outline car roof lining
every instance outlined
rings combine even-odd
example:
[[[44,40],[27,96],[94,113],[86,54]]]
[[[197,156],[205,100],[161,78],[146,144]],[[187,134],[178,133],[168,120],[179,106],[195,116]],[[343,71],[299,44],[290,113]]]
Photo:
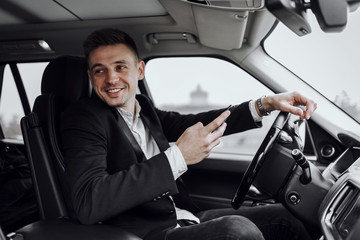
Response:
[[[75,21],[105,19],[112,19],[130,17],[135,17],[158,16],[167,15],[166,9],[156,0],[133,0],[129,1],[107,0],[105,5],[103,1],[93,0],[87,0],[87,4],[77,0],[37,0],[35,5],[35,1],[11,0],[2,0],[0,3],[0,9],[7,15],[0,15],[0,25],[7,25],[18,24],[19,22],[26,23],[43,23],[69,21]]]
[[[157,14],[164,14],[159,16],[135,17],[109,19],[93,20],[49,21],[42,23],[25,23],[13,25],[0,25],[0,30],[3,34],[0,37],[0,45],[7,41],[35,40],[45,40],[54,51],[50,53],[45,53],[23,54],[20,52],[2,57],[1,61],[32,61],[37,60],[52,59],[58,56],[67,54],[78,55],[82,55],[82,43],[86,36],[94,30],[104,27],[117,27],[129,33],[137,43],[141,57],[143,58],[160,55],[175,54],[184,54],[188,55],[195,54],[217,54],[218,51],[234,49],[247,52],[249,48],[255,48],[264,37],[275,21],[275,19],[265,8],[257,11],[245,11],[247,15],[246,24],[241,25],[236,23],[236,15],[243,14],[244,11],[238,11],[222,9],[213,9],[209,11],[219,12],[219,16],[213,22],[198,24],[195,20],[194,11],[192,5],[181,0],[153,0],[149,2],[156,2],[162,7],[157,10]],[[149,42],[148,35],[155,33],[185,33],[193,35],[197,42],[192,44],[185,41],[163,40],[159,45],[154,45]],[[217,30],[229,22],[233,23],[232,31],[228,31],[224,34],[219,34]],[[202,18],[202,14],[208,15],[209,8],[204,7],[195,10]],[[134,2],[150,4],[147,1],[137,0]],[[265,30],[265,33],[257,33],[258,29]],[[68,4],[69,1],[64,0],[60,3]],[[15,3],[28,1],[14,0]],[[4,4],[0,2],[0,11]],[[72,40],[66,44],[67,38]],[[50,0],[38,0],[41,2]],[[227,41],[222,41],[223,37]]]

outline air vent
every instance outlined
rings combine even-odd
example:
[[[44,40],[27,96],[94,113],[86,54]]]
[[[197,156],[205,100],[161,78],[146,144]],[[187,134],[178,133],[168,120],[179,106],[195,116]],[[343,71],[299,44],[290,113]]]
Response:
[[[360,142],[359,135],[358,137],[355,133],[349,132],[348,131],[344,133],[340,133],[339,132],[338,137],[342,143],[346,146],[351,148],[352,147],[360,147]]]
[[[337,222],[339,222],[340,216],[345,211],[346,207],[350,205],[350,204],[354,199],[357,195],[358,191],[357,187],[356,189],[352,184],[347,184],[337,196],[330,208],[328,213],[332,213],[330,220],[330,223],[334,224]]]
[[[345,186],[341,189],[332,202],[327,212],[325,219],[327,226],[332,229],[334,233],[344,239],[348,236],[357,220],[357,213],[359,210],[359,205],[360,201],[359,194],[359,189],[349,182],[347,182]]]

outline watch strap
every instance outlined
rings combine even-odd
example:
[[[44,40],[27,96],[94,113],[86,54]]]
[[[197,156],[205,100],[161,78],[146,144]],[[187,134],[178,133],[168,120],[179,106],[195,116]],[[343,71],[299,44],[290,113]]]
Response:
[[[263,96],[261,97],[256,100],[256,104],[259,110],[261,116],[266,116],[270,114],[270,112],[266,111],[262,103],[262,99],[266,96]]]

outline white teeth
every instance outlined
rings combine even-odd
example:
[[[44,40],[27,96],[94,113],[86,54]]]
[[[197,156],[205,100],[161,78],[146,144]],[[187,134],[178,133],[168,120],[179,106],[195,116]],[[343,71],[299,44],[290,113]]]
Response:
[[[108,92],[113,93],[120,91],[120,89],[110,89],[112,90],[107,90]]]

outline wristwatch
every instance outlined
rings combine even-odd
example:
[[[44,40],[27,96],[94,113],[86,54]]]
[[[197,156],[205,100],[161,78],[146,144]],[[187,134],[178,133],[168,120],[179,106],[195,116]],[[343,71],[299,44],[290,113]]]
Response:
[[[270,112],[266,111],[262,103],[262,99],[266,96],[261,96],[263,97],[258,98],[256,101],[257,106],[261,115],[262,116],[266,116],[270,114]]]

